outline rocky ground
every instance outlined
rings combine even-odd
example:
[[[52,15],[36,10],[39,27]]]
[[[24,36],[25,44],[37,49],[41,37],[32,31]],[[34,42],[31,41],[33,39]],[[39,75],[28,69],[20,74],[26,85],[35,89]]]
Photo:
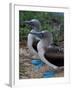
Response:
[[[31,64],[31,60],[35,58],[39,58],[38,57],[30,53],[30,52],[26,44],[27,43],[20,43],[19,52],[19,78],[22,79],[36,78],[43,78],[43,72],[50,70],[48,69],[50,68],[46,65],[41,68],[37,70],[34,69],[34,65]],[[62,72],[58,72],[55,76],[56,77],[63,77],[64,75],[64,71],[60,71]]]

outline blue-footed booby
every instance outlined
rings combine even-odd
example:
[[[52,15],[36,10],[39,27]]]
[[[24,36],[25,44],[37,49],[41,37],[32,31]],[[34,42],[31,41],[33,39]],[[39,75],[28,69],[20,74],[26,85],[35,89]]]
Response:
[[[37,45],[39,41],[39,39],[34,35],[29,33],[28,36],[27,44],[30,51],[30,52],[35,54],[38,55],[37,52],[38,52],[37,49]],[[37,32],[41,30],[41,25],[40,21],[36,19],[31,19],[33,20],[25,21],[24,22],[24,23],[29,25],[32,29],[30,32],[34,32],[32,33]]]
[[[29,33],[39,38],[40,40],[38,44],[37,43],[38,54],[43,62],[47,64],[49,66],[56,70],[61,69],[63,69],[64,65],[64,53],[63,49],[57,46],[52,46],[53,41],[53,37],[51,32],[45,31],[41,31],[43,32],[31,32]]]

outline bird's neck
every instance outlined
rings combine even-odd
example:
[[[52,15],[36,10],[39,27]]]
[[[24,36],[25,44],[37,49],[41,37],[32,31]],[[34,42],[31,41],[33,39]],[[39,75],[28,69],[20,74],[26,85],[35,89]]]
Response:
[[[36,31],[40,31],[42,29],[39,27],[33,27],[32,30]]]
[[[33,43],[36,38],[34,35],[30,34],[28,36],[28,41],[31,45]],[[33,32],[34,33],[38,31],[33,29],[29,32]]]
[[[39,29],[32,29],[30,32],[36,33],[34,32],[39,32]],[[33,35],[32,35],[32,36],[36,37]]]

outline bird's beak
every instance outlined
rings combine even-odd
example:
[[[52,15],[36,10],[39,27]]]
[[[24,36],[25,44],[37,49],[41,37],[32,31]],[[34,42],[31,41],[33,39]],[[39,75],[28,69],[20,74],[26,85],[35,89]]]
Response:
[[[28,21],[24,21],[25,24],[30,24],[32,22]]]
[[[34,35],[39,38],[42,39],[44,35],[43,34],[42,32],[30,32],[30,34]]]

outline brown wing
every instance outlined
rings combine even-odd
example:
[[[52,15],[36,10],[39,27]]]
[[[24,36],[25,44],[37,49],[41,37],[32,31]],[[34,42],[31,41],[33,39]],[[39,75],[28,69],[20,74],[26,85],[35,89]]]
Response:
[[[39,40],[35,40],[32,45],[32,46],[36,52],[38,52],[37,47],[37,43],[38,45]]]
[[[52,48],[48,48],[44,55],[44,56],[46,59],[47,60],[51,63],[57,66],[64,66],[64,51],[59,49],[60,48],[50,47]]]

